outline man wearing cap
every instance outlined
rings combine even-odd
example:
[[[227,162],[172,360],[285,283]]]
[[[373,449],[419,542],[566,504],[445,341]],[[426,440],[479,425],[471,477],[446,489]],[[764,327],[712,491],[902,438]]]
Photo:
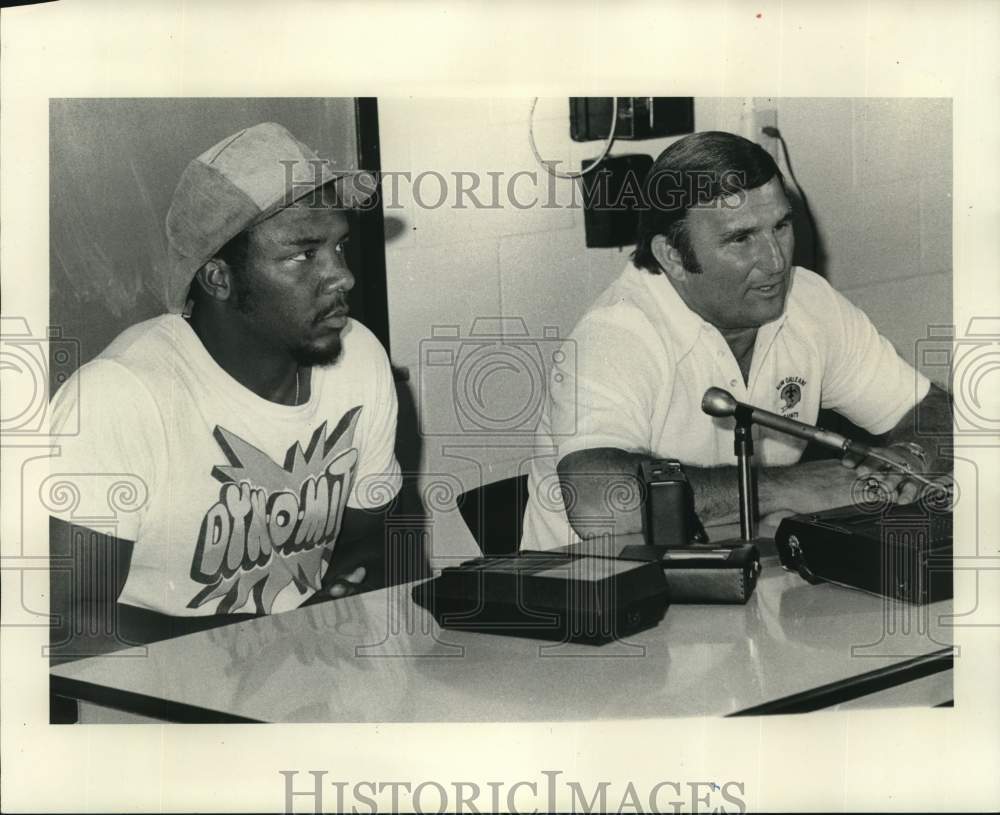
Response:
[[[61,441],[61,472],[116,475],[118,496],[110,494],[107,479],[66,476],[76,499],[52,520],[52,554],[67,554],[74,538],[98,542],[117,566],[123,608],[173,619],[280,613],[314,600],[379,586],[384,582],[384,512],[402,482],[394,451],[397,407],[391,368],[382,346],[364,326],[348,317],[347,295],[355,282],[345,260],[349,231],[347,209],[360,206],[375,190],[370,174],[338,173],[280,125],[265,122],[227,137],[190,163],[180,178],[166,221],[169,250],[168,313],[126,329],[95,359],[78,370],[79,387],[63,387],[52,402],[54,433],[78,411],[80,434]],[[106,517],[109,501],[114,509],[114,529],[85,519]]]
[[[557,546],[608,532],[633,533],[642,529],[641,488],[636,477],[642,461],[671,458],[681,461],[695,494],[695,507],[705,524],[735,522],[738,510],[733,419],[707,416],[700,407],[708,387],[729,390],[737,400],[803,423],[815,424],[820,408],[832,409],[881,439],[881,454],[917,473],[950,471],[950,460],[937,454],[949,445],[951,425],[950,397],[902,360],[861,311],[816,274],[793,265],[792,213],[780,171],[769,154],[758,145],[733,134],[706,131],[680,139],[661,153],[645,182],[636,249],[631,263],[584,316],[571,335],[572,351],[555,367],[541,424],[542,445],[553,452],[533,461],[522,545],[531,548]],[[920,482],[885,469],[876,459],[800,462],[805,441],[755,425],[759,509],[762,516],[850,505],[857,496],[858,473],[894,501],[912,501]]]

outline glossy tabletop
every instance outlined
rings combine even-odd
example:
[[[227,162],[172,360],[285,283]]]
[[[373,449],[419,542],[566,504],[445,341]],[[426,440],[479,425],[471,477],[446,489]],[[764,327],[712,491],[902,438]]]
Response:
[[[290,722],[466,721],[589,720],[607,718],[726,715],[921,661],[950,645],[950,601],[919,608],[831,585],[811,585],[782,569],[772,551],[765,549],[757,590],[746,605],[671,605],[659,626],[602,647],[441,630],[430,614],[412,602],[408,584],[61,665],[51,670],[55,691],[118,708],[157,715],[149,706],[151,699],[254,720]],[[894,680],[911,684],[910,704],[936,704],[950,699],[950,670],[931,681]],[[891,698],[885,682],[869,690]]]

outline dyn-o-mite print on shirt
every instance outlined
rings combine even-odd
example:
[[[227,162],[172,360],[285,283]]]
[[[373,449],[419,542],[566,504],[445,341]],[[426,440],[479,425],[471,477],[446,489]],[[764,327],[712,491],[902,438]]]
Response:
[[[331,434],[325,421],[314,431],[305,451],[298,441],[288,449],[283,467],[275,463],[269,456],[227,429],[217,425],[213,435],[229,462],[229,466],[216,466],[211,474],[223,483],[216,502],[208,509],[202,521],[190,573],[191,579],[206,586],[188,602],[188,607],[197,608],[218,598],[217,614],[241,611],[262,614],[270,613],[275,597],[293,581],[301,594],[319,581],[325,546],[337,539],[345,506],[354,478],[359,453],[352,443],[360,406],[347,411]],[[244,608],[251,599],[252,607]]]

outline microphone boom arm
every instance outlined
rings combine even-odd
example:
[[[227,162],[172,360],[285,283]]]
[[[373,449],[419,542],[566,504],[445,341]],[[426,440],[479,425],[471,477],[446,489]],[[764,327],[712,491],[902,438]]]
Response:
[[[868,445],[855,441],[835,432],[784,417],[774,413],[737,401],[729,392],[717,387],[712,387],[705,391],[702,402],[702,409],[706,414],[717,417],[737,416],[738,421],[754,423],[840,451],[842,456],[850,453],[873,458],[925,485],[938,489],[944,489],[941,485],[914,471],[909,467],[886,457]]]

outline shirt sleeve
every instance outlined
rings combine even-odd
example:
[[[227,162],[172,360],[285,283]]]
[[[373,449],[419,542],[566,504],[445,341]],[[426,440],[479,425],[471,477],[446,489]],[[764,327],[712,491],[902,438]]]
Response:
[[[553,367],[549,381],[549,430],[560,459],[570,453],[585,449],[609,447],[631,452],[643,452],[650,448],[651,420],[656,390],[662,386],[663,372],[641,331],[644,318],[637,310],[622,306],[610,308],[607,314],[589,317],[580,325],[563,347],[562,362]]]
[[[371,336],[372,355],[371,368],[374,372],[359,422],[358,443],[359,458],[355,481],[347,503],[348,508],[375,509],[388,504],[399,492],[402,481],[401,470],[395,455],[395,448],[398,404],[391,366],[382,346]]]
[[[150,393],[137,378],[117,362],[99,359],[85,365],[66,381],[52,400],[50,431],[59,449],[52,460],[42,499],[50,515],[65,521],[125,540],[138,541],[151,495],[156,488],[156,461],[165,461],[165,442],[158,408]]]
[[[928,394],[930,381],[902,359],[889,341],[879,333],[867,315],[826,283],[829,299],[824,315],[829,321],[826,333],[830,340],[826,347],[825,370],[822,397],[823,407],[835,410],[856,424],[877,435],[888,432],[918,403]]]

